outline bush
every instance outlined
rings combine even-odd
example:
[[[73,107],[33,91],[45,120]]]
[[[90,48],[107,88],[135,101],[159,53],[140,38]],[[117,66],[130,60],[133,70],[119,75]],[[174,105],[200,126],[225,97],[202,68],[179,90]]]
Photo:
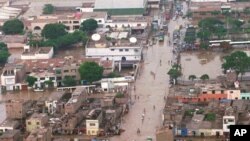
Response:
[[[185,111],[185,116],[193,116],[193,115],[195,111],[194,109],[190,109]]]
[[[43,10],[43,14],[52,14],[53,13],[55,9],[53,5],[51,4],[45,4]]]
[[[125,97],[124,94],[123,94],[119,92],[118,92],[115,97],[117,98],[121,98]]]
[[[206,115],[205,113],[205,117],[204,120],[207,121],[215,121],[216,117],[216,114],[214,113],[207,113]]]

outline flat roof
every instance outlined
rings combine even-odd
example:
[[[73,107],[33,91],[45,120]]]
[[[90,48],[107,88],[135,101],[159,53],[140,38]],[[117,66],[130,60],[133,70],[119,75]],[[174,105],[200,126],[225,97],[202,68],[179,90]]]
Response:
[[[128,9],[135,8],[144,8],[146,3],[146,0],[95,0],[95,5],[94,9],[121,9],[130,8]]]

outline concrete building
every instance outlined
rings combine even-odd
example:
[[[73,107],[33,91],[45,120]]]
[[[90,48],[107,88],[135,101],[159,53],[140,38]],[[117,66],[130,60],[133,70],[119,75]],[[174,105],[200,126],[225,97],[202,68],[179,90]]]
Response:
[[[236,121],[235,116],[223,116],[223,132],[229,132],[230,130],[229,131],[230,127],[229,129],[230,125],[235,125],[236,123]]]
[[[156,9],[160,8],[160,1],[162,0],[147,0],[147,4],[148,8],[158,8]]]
[[[32,102],[31,101],[19,100],[8,100],[5,105],[6,106],[6,110],[7,118],[12,119],[21,119],[26,117],[26,114],[29,109],[32,105]]]
[[[16,121],[7,119],[1,123],[0,126],[0,133],[4,133],[4,132],[16,130],[15,129],[18,127],[19,123],[20,122]]]
[[[227,90],[227,99],[236,100],[241,98],[241,91],[239,90]]]
[[[106,0],[104,1],[100,0],[96,0],[95,2],[94,11],[105,11],[109,13],[107,14],[114,15],[142,15],[146,12],[147,4],[147,0],[118,0],[120,1],[114,0]]]
[[[1,41],[7,44],[7,48],[10,49],[15,49],[19,48],[19,49],[23,48],[26,44],[27,40],[27,35],[5,35],[2,40],[0,40]]]
[[[59,15],[44,15],[30,19],[27,20],[31,23],[31,25],[27,27],[32,31],[37,32],[35,33],[40,33],[46,24],[55,23],[60,23],[65,25],[68,32],[72,32],[79,29],[82,22],[88,19],[95,19],[98,23],[99,26],[103,26],[107,18],[107,13],[105,12],[85,12],[83,13],[68,13]]]
[[[86,2],[82,4],[82,7],[77,7],[76,9],[81,12],[93,12],[94,10],[94,2]]]
[[[41,128],[33,130],[25,140],[26,141],[50,141],[52,140],[51,129],[47,128]]]
[[[69,100],[65,105],[65,113],[72,114],[76,113],[77,111],[80,107],[82,103],[84,96],[85,93],[86,95],[86,89],[82,87],[77,87],[73,93],[72,92],[72,96]]]
[[[48,123],[48,115],[43,113],[39,114],[38,113],[34,113],[30,118],[26,120],[26,130],[29,132],[31,132],[37,129],[39,129],[46,126]]]
[[[98,135],[100,129],[100,125],[102,122],[103,117],[102,115],[102,111],[98,109],[93,109],[95,110],[91,110],[88,115],[87,117],[88,119],[86,121],[86,134],[89,135]]]
[[[22,85],[21,83],[23,82],[25,75],[25,67],[24,65],[9,64],[5,65],[5,66],[1,75],[1,84],[4,88],[4,89],[8,91],[11,90],[18,90],[22,89]]]
[[[39,88],[43,89],[48,87],[55,87],[59,86],[57,84],[57,82],[55,73],[47,71],[43,71],[45,72],[34,72],[28,75],[31,76],[32,76],[36,78],[37,80],[33,86],[35,88]],[[52,86],[49,86],[48,80],[49,81],[53,83],[49,84]]]
[[[8,131],[4,133],[0,136],[0,140],[3,141],[22,141],[21,134],[20,136],[20,131],[16,130],[12,130],[14,131]]]
[[[0,5],[0,19],[11,19],[15,18],[20,15],[20,14],[22,11],[22,9],[11,7],[10,7],[6,5],[1,7]]]
[[[250,93],[248,92],[249,93],[245,92],[241,92],[240,97],[240,99],[244,100],[247,99],[245,100],[250,100]]]
[[[52,58],[54,54],[54,50],[53,47],[46,47],[32,48],[28,45],[25,45],[24,48],[24,50],[22,54],[21,55],[21,59],[23,60],[27,60],[42,59],[48,59]]]
[[[52,114],[56,113],[57,109],[57,105],[60,101],[60,100],[64,95],[66,93],[62,92],[53,92],[45,102],[45,106],[48,110],[48,113],[51,114]]]
[[[127,32],[113,32],[111,33],[106,35],[102,35],[96,34],[92,35],[92,39],[90,39],[86,45],[86,57],[89,58],[99,58],[102,60],[111,60],[119,64],[119,69],[120,69],[122,65],[133,65],[137,62],[139,62],[142,58],[142,47],[143,45],[141,40],[134,37],[129,37],[129,33]]]

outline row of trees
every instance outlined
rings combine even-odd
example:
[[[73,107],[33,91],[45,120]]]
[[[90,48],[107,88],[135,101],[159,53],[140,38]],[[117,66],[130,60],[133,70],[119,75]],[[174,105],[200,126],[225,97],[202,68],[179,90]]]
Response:
[[[79,68],[79,72],[81,77],[81,80],[88,81],[86,82],[92,83],[92,82],[100,80],[103,76],[103,67],[99,66],[97,63],[93,62],[86,62],[82,64],[81,64]],[[62,80],[64,86],[73,86],[77,85],[77,79],[76,81],[73,77],[67,76]],[[37,80],[38,79],[32,76],[28,76],[26,79],[26,83],[27,82],[29,86],[33,86]],[[45,81],[47,82],[47,85],[51,85],[52,81],[50,82]]]
[[[0,42],[0,65],[3,65],[7,60],[9,56],[10,55],[6,44],[2,42]]]

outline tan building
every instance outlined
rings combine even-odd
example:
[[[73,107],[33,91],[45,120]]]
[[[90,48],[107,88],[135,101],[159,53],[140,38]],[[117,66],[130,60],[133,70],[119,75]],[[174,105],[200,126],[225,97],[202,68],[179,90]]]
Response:
[[[0,136],[0,141],[22,141],[20,134],[21,133],[17,130],[11,130],[13,131],[8,131],[4,133],[2,133],[4,134]]]
[[[39,114],[38,113],[34,113],[30,118],[26,120],[26,130],[29,132],[31,132],[36,129],[44,127],[48,124],[48,115],[43,113]]]
[[[84,96],[82,95],[86,94],[86,89],[82,87],[77,87],[75,91],[73,92],[72,96],[69,100],[65,105],[65,113],[72,114],[76,113],[76,112],[80,107],[82,103]]]
[[[19,100],[8,100],[6,103],[6,110],[7,118],[12,119],[19,119],[24,118],[26,117],[26,113],[29,109],[31,107],[32,103],[31,101]]]
[[[24,140],[27,141],[50,141],[52,140],[51,136],[52,137],[51,133],[51,129],[47,128],[42,128],[34,130],[31,134],[30,132],[30,135]]]

